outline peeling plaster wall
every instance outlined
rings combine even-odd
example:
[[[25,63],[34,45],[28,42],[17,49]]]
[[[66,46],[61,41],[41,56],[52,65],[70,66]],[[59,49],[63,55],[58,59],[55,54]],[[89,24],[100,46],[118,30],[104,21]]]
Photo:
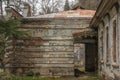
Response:
[[[115,79],[116,80],[120,80],[120,74],[119,76],[120,70],[120,63],[119,61],[120,57],[119,53],[120,51],[119,47],[120,45],[120,41],[119,39],[120,35],[119,31],[120,32],[119,24],[120,22],[119,18],[120,14],[119,16],[119,11],[117,11],[116,6],[118,5],[114,5],[112,9],[108,12],[108,15],[106,15],[99,25],[98,32],[98,42],[99,58],[99,75],[106,80],[111,80]],[[115,54],[114,50],[114,46],[112,45],[114,45],[113,40],[114,39],[113,34],[113,25],[114,27],[113,23],[115,19],[116,21],[116,59],[115,57],[116,61],[115,63],[113,59],[114,58],[113,54]],[[106,30],[107,26],[108,28],[108,36],[106,34],[107,33]],[[107,41],[108,43],[108,49],[107,46]],[[108,41],[107,38],[107,36],[108,37]],[[108,58],[108,62],[107,60]]]

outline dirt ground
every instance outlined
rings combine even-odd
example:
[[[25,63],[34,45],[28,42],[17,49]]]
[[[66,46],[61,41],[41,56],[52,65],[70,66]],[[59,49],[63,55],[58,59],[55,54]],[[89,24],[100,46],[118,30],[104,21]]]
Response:
[[[88,74],[82,74],[78,77],[63,77],[58,80],[99,80],[97,74],[93,73],[95,74],[90,74],[92,73]],[[55,80],[56,80],[56,79],[55,78]]]
[[[32,77],[21,77],[13,76],[15,77],[6,76],[7,77],[12,78],[10,79],[3,79],[3,78],[5,78],[5,76],[0,78],[0,79],[1,80],[1,79],[4,80],[99,80],[97,74],[98,73],[86,73],[82,74],[78,74],[80,75],[76,77],[72,76],[60,77],[48,77],[50,78],[43,77],[39,78],[41,77],[36,78]],[[3,75],[2,72],[1,75]]]

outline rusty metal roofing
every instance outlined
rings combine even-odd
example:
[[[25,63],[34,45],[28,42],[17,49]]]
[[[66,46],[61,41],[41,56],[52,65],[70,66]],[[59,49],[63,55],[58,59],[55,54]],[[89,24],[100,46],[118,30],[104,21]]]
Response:
[[[25,17],[28,18],[74,18],[72,17],[76,18],[75,17],[77,18],[82,17],[86,18],[87,17],[93,17],[95,13],[95,11],[93,10],[85,10],[79,9],[77,10],[71,10],[62,12],[49,14],[36,16],[30,17]]]

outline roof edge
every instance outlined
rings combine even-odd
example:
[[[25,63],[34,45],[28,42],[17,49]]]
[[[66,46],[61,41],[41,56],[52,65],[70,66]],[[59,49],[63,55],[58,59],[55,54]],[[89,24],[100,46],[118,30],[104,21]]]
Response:
[[[91,17],[73,17],[71,18],[23,18],[20,20],[30,21],[35,20],[33,21],[46,20],[70,20],[68,19],[75,20],[84,20],[82,19],[91,20],[93,18]]]
[[[118,2],[119,4],[120,0],[102,0],[98,8],[97,9],[96,13],[95,14],[90,23],[90,27],[96,27],[99,26],[95,23],[99,23],[104,15],[109,11],[114,4]],[[106,4],[107,4],[107,5],[106,6]]]

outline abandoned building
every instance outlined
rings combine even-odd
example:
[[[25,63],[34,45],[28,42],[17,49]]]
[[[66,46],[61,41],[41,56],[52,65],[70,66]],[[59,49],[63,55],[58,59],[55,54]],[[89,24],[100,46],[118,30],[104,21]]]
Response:
[[[20,16],[22,24],[18,27],[22,30],[28,31],[29,33],[32,37],[32,39],[22,39],[16,40],[15,47],[15,51],[17,54],[12,57],[12,61],[8,61],[10,62],[6,64],[6,71],[11,73],[15,73],[19,75],[23,74],[27,71],[32,71],[39,72],[43,76],[59,76],[74,75],[76,71],[73,71],[79,67],[81,71],[92,72],[99,70],[98,71],[100,77],[107,80],[120,80],[120,54],[119,56],[120,48],[119,50],[120,43],[119,39],[120,35],[120,31],[119,27],[120,21],[120,0],[102,0],[99,6],[96,11],[92,10],[80,9],[71,10],[63,12],[49,14],[37,16],[27,17]]]
[[[95,11],[91,10],[83,10],[77,9],[79,10],[73,10],[57,13],[50,14],[44,15],[39,16],[29,17],[22,18],[22,23],[19,27],[20,29],[29,31],[29,33],[32,37],[32,40],[23,39],[21,40],[17,40],[16,48],[16,52],[18,56],[13,58],[13,61],[15,62],[9,61],[11,62],[6,65],[6,69],[7,71],[19,74],[23,74],[27,71],[31,71],[30,70],[37,72],[40,72],[41,75],[46,76],[57,76],[74,75],[74,40],[73,33],[82,29],[83,30],[88,27],[90,22],[92,18],[95,13]]]

